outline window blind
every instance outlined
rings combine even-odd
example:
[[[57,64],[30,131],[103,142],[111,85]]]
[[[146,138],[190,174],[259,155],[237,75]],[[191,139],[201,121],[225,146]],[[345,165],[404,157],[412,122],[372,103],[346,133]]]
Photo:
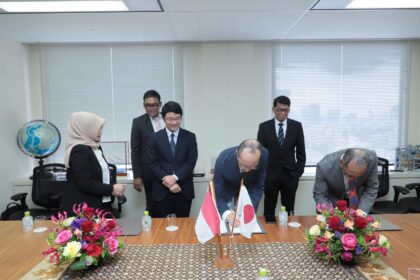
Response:
[[[43,110],[44,118],[50,121],[58,127],[62,136],[62,142],[58,151],[51,157],[50,161],[57,162],[62,162],[67,130],[67,124],[70,113],[77,111],[88,111],[97,114],[106,119],[102,141],[130,141],[132,119],[144,113],[142,94],[150,89],[156,89],[161,95],[163,103],[171,100],[179,102],[183,107],[183,93],[182,50],[180,46],[167,44],[99,45],[44,45],[41,52],[42,60],[42,80]],[[121,147],[116,147],[115,151],[109,150],[112,145],[107,145],[106,156],[114,162],[124,161],[121,154]]]
[[[361,147],[375,150],[378,156],[387,158],[393,163],[395,155],[395,148],[406,142],[406,108],[409,43],[405,41],[377,41],[373,42],[309,42],[279,43],[274,46],[273,65],[273,98],[280,95],[287,95],[291,100],[291,110],[289,117],[301,121],[304,129],[307,158],[307,165],[314,165],[327,154],[337,150],[352,147]]]

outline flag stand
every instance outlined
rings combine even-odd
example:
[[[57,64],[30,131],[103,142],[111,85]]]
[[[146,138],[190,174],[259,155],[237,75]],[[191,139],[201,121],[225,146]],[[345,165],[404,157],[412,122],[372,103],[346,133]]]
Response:
[[[230,269],[234,267],[234,262],[231,256],[230,255],[230,251],[228,248],[228,253],[226,254],[224,254],[221,235],[219,235],[221,234],[217,235],[219,248],[219,255],[216,257],[215,262],[215,267],[218,269]]]

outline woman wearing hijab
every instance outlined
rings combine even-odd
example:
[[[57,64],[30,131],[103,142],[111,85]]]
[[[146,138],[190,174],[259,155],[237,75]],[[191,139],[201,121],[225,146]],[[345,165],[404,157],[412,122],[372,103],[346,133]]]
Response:
[[[125,188],[125,184],[110,184],[110,175],[107,161],[105,159],[100,145],[101,141],[102,130],[105,123],[104,119],[92,113],[86,112],[76,112],[71,114],[68,125],[67,140],[64,157],[64,163],[67,169],[67,179],[68,183],[63,192],[62,199],[62,210],[67,212],[69,216],[75,215],[72,210],[74,204],[86,202],[90,207],[103,209],[107,210],[111,210],[111,196],[119,196],[123,195]]]

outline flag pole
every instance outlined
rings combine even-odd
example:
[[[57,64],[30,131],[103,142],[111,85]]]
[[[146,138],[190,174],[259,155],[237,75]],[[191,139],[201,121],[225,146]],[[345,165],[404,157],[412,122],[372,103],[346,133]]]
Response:
[[[228,259],[230,257],[231,247],[233,246],[232,242],[234,233],[234,229],[237,216],[238,205],[236,205],[233,222],[231,228],[231,233],[229,237],[229,245],[227,251],[227,255]],[[237,201],[240,202],[239,197],[241,193],[241,189],[243,184],[243,179],[241,179],[240,188],[240,189]]]
[[[215,262],[215,267],[219,269],[230,269],[234,267],[234,263],[233,259],[229,256],[229,252],[227,255],[224,254],[222,237],[221,234],[220,229],[217,237],[219,248],[219,256],[216,257]],[[213,199],[213,201],[216,201],[214,187],[214,177],[213,177],[210,183],[210,187]]]

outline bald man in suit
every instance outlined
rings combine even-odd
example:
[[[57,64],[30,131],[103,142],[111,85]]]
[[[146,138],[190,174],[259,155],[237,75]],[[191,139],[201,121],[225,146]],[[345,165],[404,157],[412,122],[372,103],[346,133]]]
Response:
[[[378,162],[376,153],[371,150],[356,148],[349,148],[351,149],[337,151],[324,157],[317,165],[315,182],[313,190],[313,195],[316,203],[321,205],[325,203],[327,206],[331,203],[335,208],[337,200],[349,199],[351,184],[353,180],[356,188],[358,204],[353,208],[362,210],[365,214],[369,212],[376,198],[379,187],[378,174],[377,175]]]

